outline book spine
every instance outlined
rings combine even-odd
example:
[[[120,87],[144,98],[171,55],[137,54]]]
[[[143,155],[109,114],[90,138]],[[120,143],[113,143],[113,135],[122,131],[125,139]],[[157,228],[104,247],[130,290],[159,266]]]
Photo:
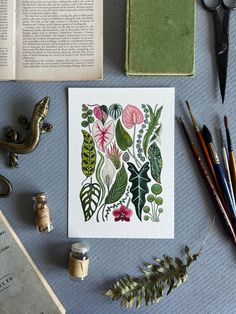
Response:
[[[125,72],[128,77],[129,75],[129,51],[130,33],[130,12],[131,0],[127,0],[126,7],[126,47],[125,64]]]

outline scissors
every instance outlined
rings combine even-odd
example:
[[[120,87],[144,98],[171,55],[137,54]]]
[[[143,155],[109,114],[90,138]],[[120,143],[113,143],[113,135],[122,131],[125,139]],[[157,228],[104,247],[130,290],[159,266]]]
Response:
[[[228,5],[225,0],[215,0],[210,2],[215,2],[215,5],[208,5],[207,2],[209,3],[210,1],[201,0],[203,6],[206,10],[212,12],[213,16],[215,35],[215,51],[217,59],[217,63],[219,80],[222,100],[224,104],[226,87],[227,77],[228,59],[229,47],[229,27],[230,15],[231,11],[236,9],[236,1],[234,0],[235,5]],[[222,7],[224,11],[223,21],[221,22],[219,11]]]

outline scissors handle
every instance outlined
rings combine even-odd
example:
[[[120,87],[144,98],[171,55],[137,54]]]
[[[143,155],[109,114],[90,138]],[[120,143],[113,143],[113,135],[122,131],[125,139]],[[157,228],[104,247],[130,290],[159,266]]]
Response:
[[[212,12],[217,10],[222,6],[223,2],[222,0],[215,0],[216,4],[214,5],[207,5],[206,0],[201,0],[203,7],[208,11]]]
[[[230,10],[235,10],[236,8],[236,1],[234,0],[230,1],[233,2],[234,4],[235,5],[231,4],[227,4],[227,2],[223,0],[222,0],[222,4],[225,9]]]
[[[227,4],[227,1],[223,0],[213,0],[215,1],[215,5],[209,5],[207,4],[207,0],[201,0],[203,7],[208,11],[212,12],[217,10],[222,6],[227,10],[235,10],[236,8],[236,4],[236,0],[231,0],[231,3],[235,3],[235,4]],[[229,0],[228,2],[230,2]]]

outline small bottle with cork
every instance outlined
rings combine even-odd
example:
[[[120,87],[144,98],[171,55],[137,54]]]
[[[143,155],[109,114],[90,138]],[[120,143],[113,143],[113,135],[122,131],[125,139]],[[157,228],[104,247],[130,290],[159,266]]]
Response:
[[[33,198],[34,202],[34,206],[33,206],[35,214],[35,220],[37,227],[38,231],[41,233],[48,233],[52,231],[53,229],[53,227],[50,216],[50,210],[47,204],[47,197],[46,193],[42,192],[41,193],[37,193]]]
[[[89,253],[89,247],[87,244],[80,242],[76,243],[72,243],[71,250],[69,260],[69,275],[71,280],[76,281],[82,281],[88,276],[89,260],[88,251]]]

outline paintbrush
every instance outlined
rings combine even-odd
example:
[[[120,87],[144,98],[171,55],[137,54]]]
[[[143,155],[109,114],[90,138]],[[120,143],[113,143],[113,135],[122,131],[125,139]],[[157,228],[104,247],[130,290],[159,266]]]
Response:
[[[208,189],[210,195],[214,204],[215,208],[217,212],[220,216],[221,217],[220,221],[227,227],[227,229],[232,237],[234,244],[236,244],[236,235],[232,224],[218,194],[216,189],[215,188],[213,183],[203,162],[196,146],[191,139],[186,128],[184,123],[180,117],[179,120],[183,129],[185,135],[189,145],[192,151],[194,158],[202,176]]]
[[[218,182],[219,183],[227,205],[227,207],[232,217],[233,223],[233,224],[236,228],[236,212],[232,199],[228,185],[226,177],[223,170],[218,156],[213,143],[212,136],[208,128],[204,125],[203,128],[203,135],[204,139],[207,144],[209,150],[213,165],[216,175]]]
[[[217,189],[219,195],[224,206],[226,207],[226,204],[219,184],[215,173],[214,169],[209,152],[206,144],[197,122],[191,109],[190,105],[188,101],[186,101],[186,103],[192,122],[195,132],[198,142],[201,148],[201,150],[209,171],[213,178],[214,183]]]
[[[233,187],[231,179],[230,170],[229,165],[228,158],[226,150],[226,147],[223,135],[221,129],[220,130],[220,137],[221,141],[222,153],[224,165],[225,170],[227,177],[229,187],[231,194],[232,199],[233,201],[234,207],[236,207],[235,203],[235,199],[234,194]]]
[[[233,187],[234,193],[235,198],[236,196],[236,164],[234,155],[234,151],[232,145],[231,137],[228,125],[228,119],[225,115],[224,120],[224,122],[226,131],[227,143],[228,144],[229,160],[230,173]]]

